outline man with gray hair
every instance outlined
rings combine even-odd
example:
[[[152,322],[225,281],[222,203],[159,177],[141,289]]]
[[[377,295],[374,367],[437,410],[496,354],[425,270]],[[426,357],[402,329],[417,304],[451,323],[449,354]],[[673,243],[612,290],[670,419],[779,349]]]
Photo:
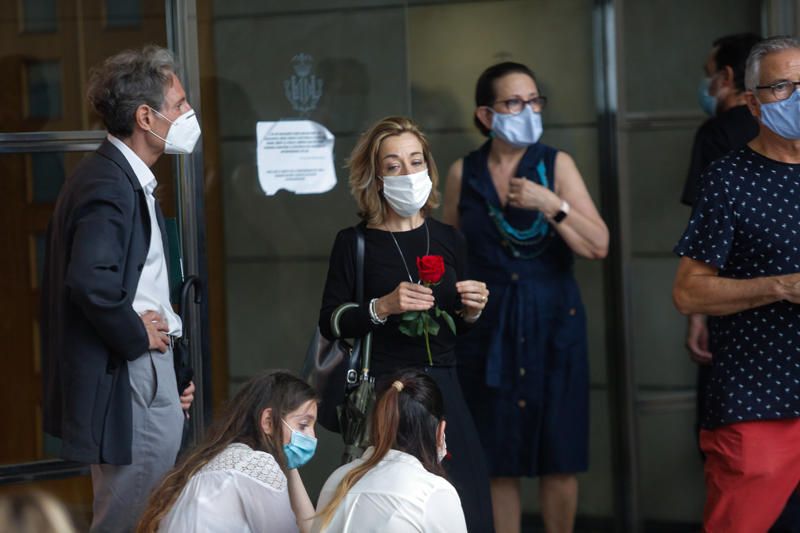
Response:
[[[759,124],[759,133],[751,142],[716,161],[705,171],[689,223],[674,252],[681,257],[673,288],[674,305],[683,313],[709,314],[709,348],[713,356],[700,437],[701,448],[706,456],[705,473],[707,494],[704,515],[704,532],[745,532],[768,531],[800,481],[800,224],[800,40],[781,37],[768,39],[753,46],[746,65],[745,82],[747,105]]]
[[[191,153],[201,132],[177,74],[174,59],[167,49],[151,46],[138,51],[126,51],[109,58],[90,75],[88,99],[107,127],[108,137],[95,153],[83,160],[61,189],[48,230],[42,293],[42,342],[44,365],[44,430],[62,440],[62,458],[91,464],[94,495],[92,531],[132,531],[151,489],[174,464],[180,445],[185,412],[193,400],[194,384],[179,392],[173,365],[172,340],[181,335],[182,322],[170,305],[165,234],[162,213],[153,194],[157,181],[150,168],[165,153]]]

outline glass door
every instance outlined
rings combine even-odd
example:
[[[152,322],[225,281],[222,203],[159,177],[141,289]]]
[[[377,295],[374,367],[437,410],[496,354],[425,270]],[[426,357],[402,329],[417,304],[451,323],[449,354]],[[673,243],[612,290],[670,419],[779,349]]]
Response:
[[[117,51],[153,43],[177,49],[176,43],[188,43],[184,24],[180,32],[173,31],[174,21],[185,15],[186,2],[155,0],[24,0],[1,3],[0,14],[0,145],[0,269],[0,335],[6,353],[0,360],[0,400],[5,407],[0,413],[0,492],[17,490],[15,483],[32,483],[55,494],[70,507],[76,517],[88,517],[91,507],[91,489],[86,466],[56,460],[59,443],[42,432],[41,358],[39,336],[39,292],[46,228],[62,183],[86,154],[94,150],[106,136],[99,118],[92,114],[85,96],[89,69]],[[193,160],[176,163],[163,157],[153,169],[160,182],[156,194],[167,217],[175,217],[193,209],[194,194],[184,186],[189,181]],[[188,246],[196,247],[197,240],[184,238],[184,257]],[[197,84],[186,84],[188,89],[200,100]],[[197,272],[197,255],[194,251],[192,269],[188,272]],[[182,44],[178,57],[183,60],[187,44]],[[197,425],[202,427],[203,416],[196,416]],[[182,222],[182,229],[192,225]]]

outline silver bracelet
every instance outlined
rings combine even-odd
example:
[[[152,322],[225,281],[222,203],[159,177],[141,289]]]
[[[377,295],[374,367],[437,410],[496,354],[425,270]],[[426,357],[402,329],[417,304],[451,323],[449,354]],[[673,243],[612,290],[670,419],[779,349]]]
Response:
[[[376,311],[376,303],[379,298],[374,298],[370,300],[368,307],[370,318],[373,324],[382,325],[386,323],[388,317],[380,319]]]

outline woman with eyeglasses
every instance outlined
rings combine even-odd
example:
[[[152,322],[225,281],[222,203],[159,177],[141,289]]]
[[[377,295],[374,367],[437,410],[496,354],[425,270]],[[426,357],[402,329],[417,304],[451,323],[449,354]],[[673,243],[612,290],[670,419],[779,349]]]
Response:
[[[576,473],[588,469],[588,434],[589,380],[585,314],[573,270],[574,254],[593,260],[606,257],[609,237],[607,227],[599,215],[572,157],[539,141],[542,134],[542,112],[547,102],[531,70],[523,64],[507,62],[488,67],[478,78],[474,124],[489,140],[450,167],[445,190],[444,221],[461,229],[469,245],[467,262],[471,276],[485,281],[492,296],[478,324],[458,342],[459,377],[485,451],[490,472],[494,521],[497,533],[520,532],[520,477],[538,477],[540,506],[547,532],[572,531],[578,492]]]

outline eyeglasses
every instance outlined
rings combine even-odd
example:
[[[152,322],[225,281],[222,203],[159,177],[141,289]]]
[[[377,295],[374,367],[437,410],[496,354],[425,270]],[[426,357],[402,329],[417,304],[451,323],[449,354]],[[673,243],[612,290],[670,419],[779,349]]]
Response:
[[[523,111],[523,110],[526,105],[530,105],[533,111],[540,112],[545,108],[547,101],[547,97],[543,96],[537,96],[528,100],[524,100],[519,98],[514,98],[496,101],[493,105],[500,103],[504,105],[508,112],[512,114],[518,114]]]
[[[762,90],[766,89],[770,89],[774,97],[778,100],[784,100],[789,98],[800,84],[800,82],[795,82],[788,80],[780,80],[770,85],[756,86],[756,89]]]

